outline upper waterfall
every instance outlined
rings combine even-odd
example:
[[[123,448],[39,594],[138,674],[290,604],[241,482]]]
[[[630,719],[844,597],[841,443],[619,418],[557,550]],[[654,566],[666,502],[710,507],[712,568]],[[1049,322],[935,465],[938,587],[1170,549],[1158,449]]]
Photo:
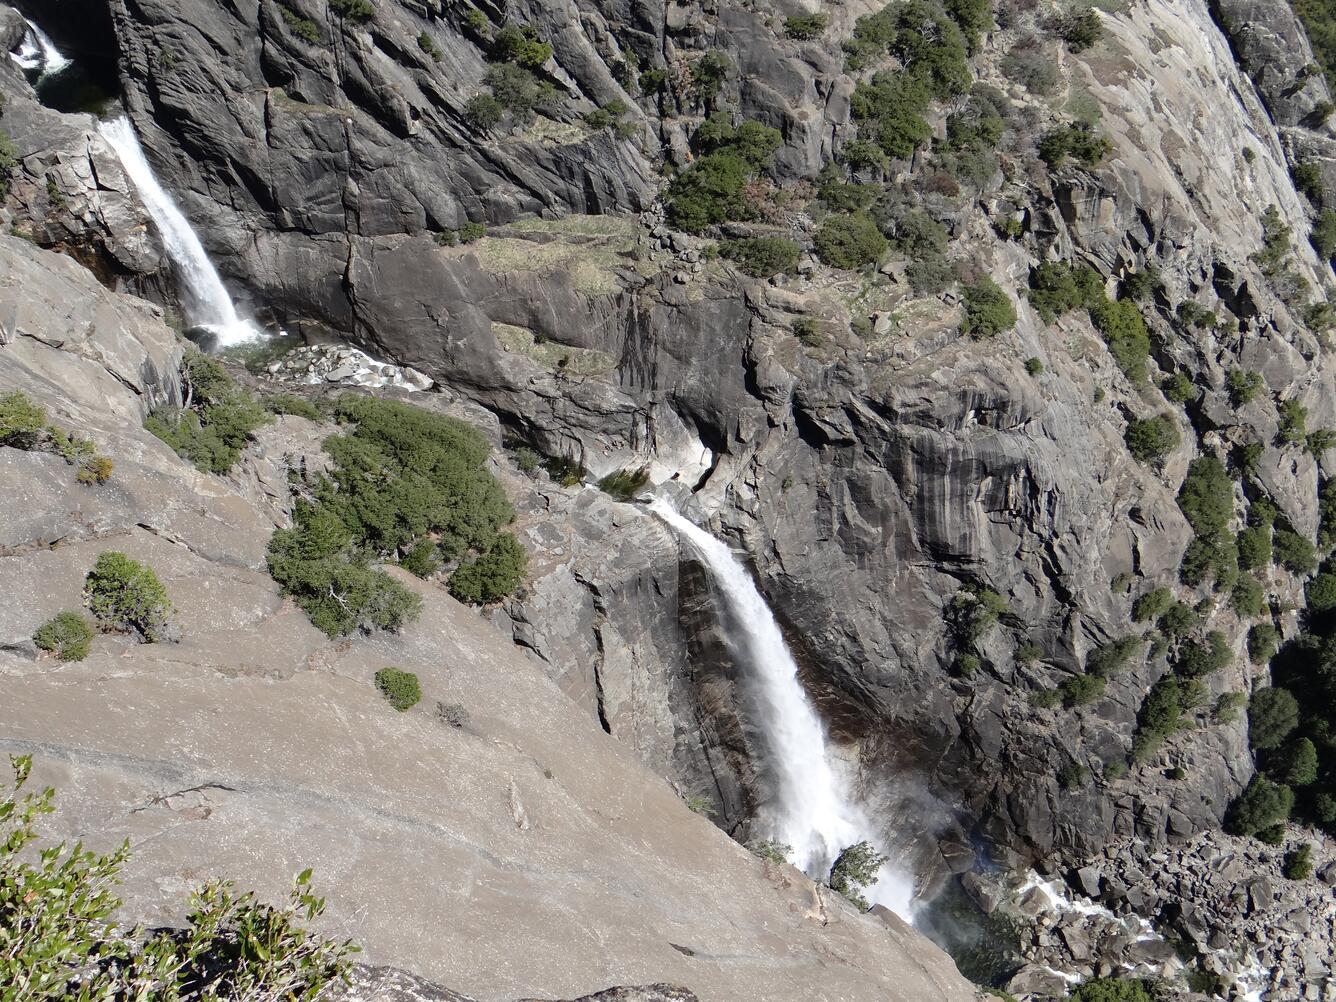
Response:
[[[760,823],[770,837],[791,847],[790,861],[813,877],[824,878],[841,849],[860,841],[878,842],[873,826],[854,800],[831,760],[824,726],[798,677],[798,668],[774,616],[744,564],[721,542],[683,517],[662,499],[655,499],[650,509],[683,536],[702,556],[719,591],[726,643],[746,675],[745,683],[761,720],[754,721],[766,744],[767,760],[761,765],[773,775],[774,799],[761,808]],[[909,920],[911,914],[912,882],[888,867],[883,867],[876,884],[867,889],[867,897]]]
[[[44,75],[59,73],[71,65],[71,61],[60,52],[49,37],[32,20],[24,18],[28,30],[17,49],[11,52],[11,56],[21,68],[27,71],[39,70]]]
[[[249,340],[259,335],[259,327],[239,315],[217,271],[209,259],[197,235],[170,195],[161,186],[145,156],[132,124],[126,116],[99,124],[99,131],[116,152],[159,230],[165,249],[178,271],[186,296],[187,318],[193,326],[205,327],[217,336],[219,345],[225,347]]]

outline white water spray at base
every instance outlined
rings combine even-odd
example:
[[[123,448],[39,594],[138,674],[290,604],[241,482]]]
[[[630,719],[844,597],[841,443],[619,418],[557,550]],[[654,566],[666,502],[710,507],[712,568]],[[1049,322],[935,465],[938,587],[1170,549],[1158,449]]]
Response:
[[[721,597],[726,643],[741,668],[761,719],[755,722],[767,746],[766,769],[773,775],[774,799],[762,807],[758,821],[768,837],[791,846],[790,861],[814,878],[824,879],[840,850],[859,841],[879,842],[869,821],[850,796],[829,755],[824,726],[802,686],[796,664],[773,615],[744,564],[721,542],[680,515],[664,499],[655,499],[650,509],[687,540],[705,561]],[[873,904],[882,904],[908,921],[912,914],[912,882],[889,866],[881,868],[877,883],[867,889],[866,896]]]
[[[158,229],[167,252],[178,272],[185,291],[187,318],[192,325],[207,329],[217,337],[219,346],[226,347],[254,339],[262,333],[254,323],[239,316],[232,300],[191,225],[158,181],[147,160],[131,123],[125,116],[99,124],[99,131],[116,152],[127,174],[133,182]]]
[[[25,18],[28,30],[18,48],[10,55],[24,71],[40,70],[43,77],[59,73],[71,65],[71,61],[62,55],[48,36],[33,22]]]

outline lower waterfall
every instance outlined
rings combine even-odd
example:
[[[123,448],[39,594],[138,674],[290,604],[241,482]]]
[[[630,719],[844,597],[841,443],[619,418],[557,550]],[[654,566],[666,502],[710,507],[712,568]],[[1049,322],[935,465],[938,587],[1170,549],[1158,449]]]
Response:
[[[208,257],[197,235],[168,192],[161,186],[145,156],[133,126],[127,117],[100,123],[98,130],[115,151],[158,228],[165,248],[177,271],[185,291],[187,319],[194,326],[207,329],[216,336],[219,346],[224,347],[250,340],[262,333],[255,324],[239,315],[217,271]]]
[[[825,879],[835,858],[844,847],[865,840],[877,846],[880,838],[831,760],[824,726],[798,677],[798,668],[774,616],[745,565],[721,542],[682,516],[662,499],[655,499],[650,509],[683,537],[700,554],[717,589],[726,644],[737,661],[759,719],[752,722],[765,741],[767,758],[761,765],[772,781],[774,798],[761,808],[757,819],[764,835],[791,847],[788,860],[816,879]],[[912,914],[912,880],[887,865],[880,870],[878,882],[865,891],[869,901],[887,906],[908,921]]]

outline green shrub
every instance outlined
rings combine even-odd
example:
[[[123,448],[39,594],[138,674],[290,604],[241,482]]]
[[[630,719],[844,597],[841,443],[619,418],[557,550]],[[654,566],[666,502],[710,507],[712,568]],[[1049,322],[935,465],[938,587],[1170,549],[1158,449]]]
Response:
[[[1228,692],[1220,695],[1215,702],[1212,713],[1213,720],[1218,723],[1230,723],[1238,719],[1240,711],[1247,701],[1247,695],[1241,692]]]
[[[1132,302],[1106,299],[1090,309],[1090,315],[1092,322],[1105,341],[1117,366],[1134,383],[1143,381],[1147,377],[1150,348],[1149,336],[1142,314]]]
[[[637,469],[628,469],[616,471],[602,478],[598,485],[601,490],[620,501],[627,502],[633,501],[645,488],[649,482],[649,474],[648,467],[643,466]]]
[[[439,61],[442,57],[442,53],[430,36],[425,30],[418,34],[417,42],[419,49],[430,57],[435,61]]]
[[[368,0],[329,0],[329,7],[341,17],[360,23],[370,20],[375,12],[375,6]]]
[[[1284,822],[1293,808],[1294,796],[1291,788],[1272,782],[1260,774],[1254,776],[1249,785],[1237,799],[1231,804],[1226,816],[1225,827],[1232,835],[1253,835],[1262,830]]]
[[[152,643],[168,638],[172,608],[163,586],[152,569],[133,560],[121,552],[107,551],[100,554],[85,581],[85,597],[95,618],[103,629],[137,633],[144,642]]]
[[[130,936],[115,920],[121,901],[112,893],[130,856],[128,841],[104,856],[85,850],[81,843],[43,846],[38,843],[38,821],[54,811],[54,789],[25,794],[32,763],[31,756],[13,756],[13,788],[0,792],[0,913],[5,917],[6,949],[0,953],[0,995],[7,1000],[197,998],[204,984],[232,999],[284,998],[309,1000],[326,995],[325,988],[345,978],[354,946],[319,939],[297,923],[318,919],[325,905],[309,891],[310,869],[297,875],[287,905],[277,908],[256,902],[253,893],[236,895],[232,884],[209,881],[185,902],[186,927]]]
[[[555,103],[559,96],[555,87],[546,81],[542,80],[524,66],[514,62],[504,62],[491,65],[484,77],[484,84],[490,88],[494,99],[518,124],[528,124],[533,120],[536,112]],[[469,111],[475,110],[471,103]]]
[[[421,691],[418,677],[413,673],[390,667],[386,667],[375,672],[375,685],[382,695],[396,711],[405,712],[421,700]]]
[[[948,625],[954,641],[958,646],[965,647],[973,645],[989,631],[1001,616],[1009,614],[1010,610],[1004,598],[994,590],[977,585],[969,585],[954,595],[946,610]]]
[[[864,213],[831,215],[818,228],[814,240],[816,252],[823,262],[834,267],[849,269],[856,269],[875,263],[887,249],[887,241],[874,221]]]
[[[1336,213],[1329,209],[1324,209],[1318,216],[1314,222],[1310,234],[1310,242],[1322,259],[1329,259],[1336,255]]]
[[[1299,724],[1299,712],[1297,700],[1288,690],[1282,688],[1265,687],[1255,690],[1249,703],[1249,737],[1251,748],[1258,750],[1273,750],[1279,748]]]
[[[485,224],[478,222],[465,222],[459,229],[458,234],[460,242],[466,244],[473,243],[485,236],[486,232]]]
[[[527,70],[538,70],[552,57],[552,46],[541,40],[532,25],[516,25],[506,21],[495,34],[490,49],[489,58],[498,63],[513,63]]]
[[[785,23],[785,34],[792,39],[805,41],[816,39],[823,34],[827,26],[827,18],[825,14],[817,13],[786,17]]]
[[[1293,444],[1303,442],[1307,433],[1306,427],[1307,409],[1296,400],[1286,400],[1280,402],[1277,407],[1280,424],[1278,438],[1280,442]]]
[[[1056,707],[1062,703],[1062,693],[1058,688],[1052,689],[1042,689],[1032,692],[1029,698],[1030,704],[1036,708],[1043,709],[1050,709]]]
[[[1161,587],[1138,597],[1133,604],[1132,611],[1132,618],[1134,622],[1146,622],[1156,618],[1163,614],[1174,602],[1173,595],[1170,589]]]
[[[1267,525],[1247,527],[1239,532],[1237,538],[1238,560],[1241,569],[1248,570],[1265,567],[1270,564],[1272,557],[1271,527]]]
[[[1280,634],[1276,627],[1270,623],[1256,624],[1250,629],[1247,642],[1249,658],[1253,664],[1265,664],[1269,662],[1279,646]]]
[[[791,845],[771,840],[752,840],[747,843],[747,849],[760,858],[769,862],[781,864],[786,862],[793,850]]]
[[[1036,357],[1027,358],[1024,364],[1027,374],[1036,377],[1040,375],[1044,370],[1044,366],[1041,360]]]
[[[298,505],[293,528],[276,531],[269,543],[268,566],[270,573],[285,595],[290,595],[307,614],[313,625],[332,638],[359,630],[369,632],[377,629],[396,630],[417,617],[421,609],[421,599],[382,571],[369,566],[367,555],[354,551],[350,534],[335,514],[325,509]]]
[[[940,255],[931,255],[908,263],[906,267],[906,276],[913,292],[919,296],[937,295],[954,283],[956,277],[953,268],[946,258]]]
[[[1213,456],[1204,456],[1192,461],[1178,497],[1178,505],[1197,535],[1212,535],[1223,530],[1233,515],[1233,483],[1220,460]]]
[[[1106,680],[1102,677],[1090,675],[1073,675],[1065,679],[1058,687],[1064,707],[1071,708],[1091,703],[1103,696],[1106,688]]]
[[[9,189],[9,181],[13,171],[19,162],[17,151],[10,136],[4,130],[0,129],[0,198],[4,198],[7,194]]]
[[[1187,641],[1182,644],[1176,664],[1176,670],[1182,675],[1189,678],[1198,678],[1212,673],[1228,665],[1232,658],[1232,653],[1223,633],[1214,630],[1209,632],[1203,641]]]
[[[1274,771],[1275,778],[1292,787],[1301,787],[1313,784],[1318,779],[1318,759],[1316,747],[1310,738],[1300,737],[1287,745],[1276,763]]]
[[[917,149],[928,144],[932,137],[932,129],[925,117],[931,104],[931,92],[923,82],[915,78],[898,74],[878,73],[869,81],[859,81],[850,101],[853,117],[860,122],[860,133],[879,147],[886,156],[893,158],[908,158]]]
[[[1285,827],[1283,823],[1277,823],[1258,830],[1255,834],[1255,838],[1259,841],[1267,845],[1278,847],[1283,845],[1285,837]]]
[[[1063,765],[1057,775],[1057,780],[1061,789],[1068,791],[1078,789],[1086,785],[1089,780],[1089,772],[1085,767],[1075,762],[1068,762]]]
[[[1055,127],[1042,135],[1037,146],[1039,158],[1052,170],[1057,170],[1066,164],[1069,159],[1088,169],[1097,165],[1111,151],[1112,146],[1108,139],[1097,134],[1089,123],[1079,122]]]
[[[400,557],[399,565],[417,577],[424,579],[428,578],[440,570],[443,564],[439,549],[432,540],[425,538],[417,541]]]
[[[1182,602],[1174,601],[1167,607],[1159,618],[1157,628],[1167,639],[1174,640],[1185,635],[1198,625],[1199,617],[1196,611],[1191,607]]]
[[[990,278],[986,276],[975,282],[965,286],[963,291],[964,317],[961,328],[963,334],[976,337],[990,337],[1013,328],[1018,318],[1010,297]]]
[[[809,347],[816,347],[820,345],[822,340],[816,321],[810,317],[798,317],[792,323],[790,329],[793,334],[800,342]]]
[[[475,559],[461,563],[449,580],[450,593],[460,601],[479,604],[496,601],[512,593],[521,583],[527,564],[527,556],[521,544],[509,533],[499,533],[490,547]]]
[[[1002,59],[1000,65],[1001,71],[1008,79],[1020,84],[1037,96],[1048,96],[1057,90],[1060,80],[1057,61],[1033,40],[1023,40],[1012,47]]]
[[[63,611],[41,625],[34,634],[33,641],[38,649],[54,654],[63,662],[82,661],[88,654],[93,636],[93,631],[83,616],[77,612]]]
[[[294,35],[311,44],[318,44],[321,39],[319,27],[315,22],[302,17],[290,8],[284,5],[279,5],[279,11],[281,16],[288,28]]]
[[[1313,611],[1323,613],[1336,609],[1336,573],[1323,572],[1316,575],[1307,582],[1305,588],[1308,608]]]
[[[19,390],[0,395],[0,445],[27,450],[35,448],[44,436],[47,427],[44,410]]]
[[[708,108],[712,106],[720,91],[732,66],[726,55],[717,51],[708,51],[690,67],[693,90],[698,101]]]
[[[502,122],[506,109],[496,97],[489,93],[481,93],[471,98],[466,104],[464,110],[465,117],[471,126],[475,129],[482,132],[489,132]]]
[[[1103,778],[1109,781],[1114,781],[1125,776],[1128,770],[1127,763],[1121,759],[1112,759],[1103,766],[1102,772]]]
[[[1166,736],[1178,727],[1183,710],[1182,699],[1182,687],[1179,680],[1170,673],[1158,680],[1151,688],[1138,713],[1138,730]]]
[[[1027,664],[1031,664],[1042,659],[1043,655],[1043,648],[1032,642],[1027,642],[1016,649],[1014,656],[1018,662]]]
[[[1316,162],[1310,161],[1303,161],[1294,164],[1291,169],[1291,174],[1296,189],[1311,201],[1315,205],[1320,205],[1322,200],[1322,180],[1320,168]]]
[[[698,147],[706,151],[687,169],[674,179],[667,192],[668,219],[673,225],[689,232],[698,233],[713,225],[732,220],[745,220],[755,216],[755,207],[746,199],[744,186],[769,164],[783,140],[778,130],[753,122],[745,122],[735,129],[715,116],[705,122],[693,138]]]
[[[1158,464],[1179,444],[1180,438],[1177,426],[1171,418],[1166,415],[1158,415],[1150,418],[1134,420],[1129,423],[1125,433],[1125,441],[1129,451],[1134,458],[1145,463]]]
[[[1264,384],[1260,373],[1236,369],[1231,369],[1226,378],[1226,386],[1232,404],[1236,407],[1242,406],[1252,401],[1262,389]]]
[[[300,417],[315,422],[322,422],[326,417],[317,404],[305,398],[289,393],[281,393],[267,396],[262,399],[262,406],[270,413],[278,415],[290,415]]]
[[[1295,880],[1305,880],[1312,876],[1313,870],[1312,847],[1310,843],[1303,843],[1286,857],[1282,874],[1288,879]]]
[[[334,466],[328,475],[317,479],[310,489],[311,501],[297,505],[292,528],[276,531],[269,545],[269,570],[286,594],[292,595],[320,629],[334,637],[358,630],[396,629],[417,616],[422,600],[370,564],[372,560],[415,551],[432,565],[438,557],[449,561],[479,553],[479,561],[463,563],[455,575],[485,579],[493,589],[506,579],[496,568],[502,553],[518,548],[521,567],[523,552],[516,540],[498,532],[514,515],[499,484],[485,469],[490,447],[483,434],[465,423],[398,402],[350,394],[339,398],[334,413],[352,430],[326,439],[325,446]],[[435,543],[436,555],[418,546],[428,538]]]
[[[1282,565],[1295,574],[1301,576],[1310,573],[1316,566],[1316,554],[1314,546],[1309,540],[1295,532],[1287,526],[1279,526],[1274,530],[1272,548],[1274,562]]]
[[[743,272],[756,278],[765,278],[780,273],[790,273],[795,270],[800,256],[800,249],[794,241],[784,238],[762,237],[720,240],[719,251],[721,256],[736,263]]]
[[[1196,387],[1188,375],[1180,370],[1163,379],[1161,388],[1167,399],[1176,404],[1185,405],[1196,399],[1198,392]]]
[[[878,882],[878,871],[888,861],[869,842],[863,841],[842,849],[832,866],[828,882],[831,889],[842,895],[861,911],[869,911],[870,905],[863,893],[870,886]]]
[[[1102,21],[1091,5],[1087,4],[1074,7],[1059,17],[1057,21],[1057,31],[1067,45],[1070,52],[1079,53],[1092,47],[1099,39],[1102,33]]]
[[[1102,678],[1107,678],[1117,673],[1140,649],[1144,639],[1138,636],[1124,636],[1101,645],[1088,655],[1086,662],[1086,670],[1088,674]]]
[[[1241,618],[1248,619],[1261,615],[1265,607],[1263,586],[1256,578],[1250,575],[1245,575],[1240,577],[1231,592],[1231,607]]]
[[[1097,272],[1085,265],[1074,265],[1062,262],[1045,262],[1032,269],[1030,275],[1030,287],[1026,295],[1045,323],[1052,323],[1059,316],[1075,309],[1092,309],[1106,300],[1103,282]]]
[[[223,474],[229,472],[256,430],[271,419],[265,410],[249,393],[238,387],[219,362],[194,349],[189,349],[183,357],[180,369],[184,397],[182,407],[158,408],[144,422],[145,428],[202,471]]]

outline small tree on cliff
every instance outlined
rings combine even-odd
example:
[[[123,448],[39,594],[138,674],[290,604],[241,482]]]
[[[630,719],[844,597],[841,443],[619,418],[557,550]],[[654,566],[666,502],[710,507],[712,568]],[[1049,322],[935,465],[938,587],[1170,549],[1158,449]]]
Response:
[[[877,871],[887,862],[887,857],[881,855],[868,841],[862,841],[844,849],[835,860],[830,873],[829,886],[847,899],[862,911],[867,911],[871,907],[863,892],[878,881]]]

